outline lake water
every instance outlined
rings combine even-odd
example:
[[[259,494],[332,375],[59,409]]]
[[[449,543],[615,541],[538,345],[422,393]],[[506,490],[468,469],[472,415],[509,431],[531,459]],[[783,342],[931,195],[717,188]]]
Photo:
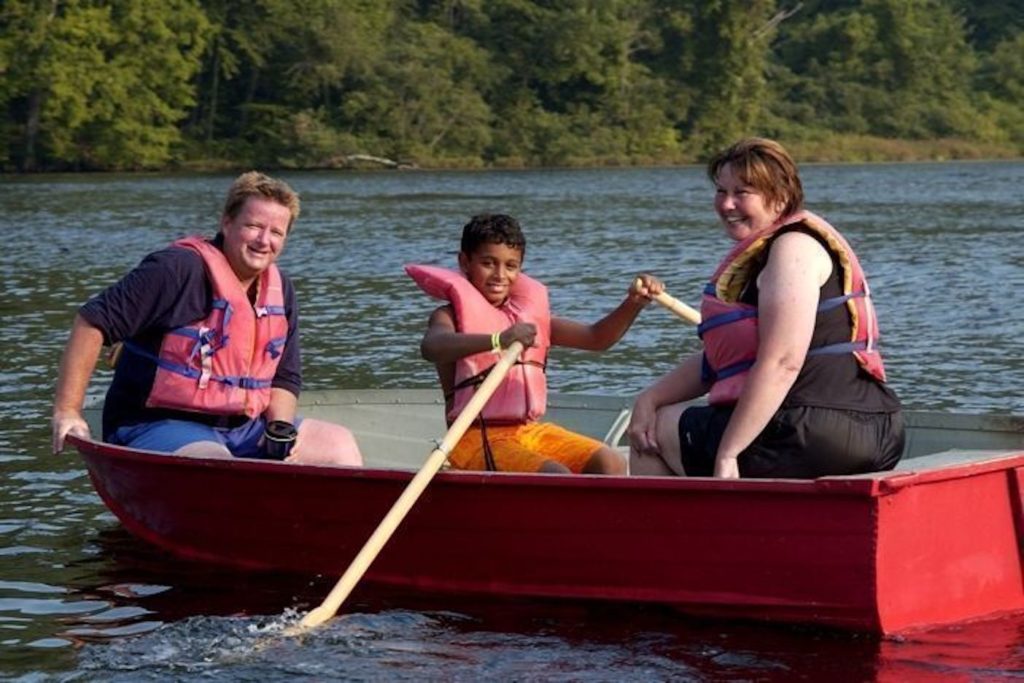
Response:
[[[50,455],[48,422],[57,362],[76,307],[137,263],[146,253],[190,232],[212,233],[229,175],[81,176],[0,177],[0,217],[6,242],[0,253],[0,272],[4,280],[0,416],[0,676],[20,680],[270,680],[287,676],[317,680],[781,680],[990,680],[1019,676],[1024,668],[1024,616],[1010,616],[888,640],[812,629],[691,619],[654,608],[473,601],[357,592],[345,615],[300,641],[275,637],[287,612],[319,604],[337,578],[253,575],[175,561],[127,535],[99,501],[76,454]],[[526,271],[549,284],[554,313],[590,322],[617,305],[637,271],[655,272],[675,297],[696,304],[701,286],[728,245],[712,214],[710,187],[699,168],[445,173],[282,173],[302,194],[305,208],[280,263],[293,277],[301,299],[307,388],[433,387],[433,370],[419,358],[418,342],[432,304],[401,271],[406,261],[453,265],[461,227],[474,212],[509,212],[520,218],[528,239]],[[829,218],[856,247],[873,286],[892,385],[908,407],[943,411],[1024,414],[1024,306],[1024,163],[951,163],[938,165],[807,166],[803,171],[809,208]],[[613,350],[599,355],[561,350],[553,353],[549,381],[555,390],[633,395],[697,344],[694,333],[663,310],[652,306]],[[88,395],[99,398],[110,375],[99,370]]]

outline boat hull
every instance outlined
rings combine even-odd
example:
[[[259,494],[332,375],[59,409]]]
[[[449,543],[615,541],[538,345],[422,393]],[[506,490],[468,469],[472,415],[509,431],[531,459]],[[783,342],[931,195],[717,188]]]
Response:
[[[1024,452],[989,461],[922,471],[802,480],[727,481],[696,478],[566,476],[452,472],[439,473],[368,571],[365,581],[427,592],[569,598],[662,603],[696,614],[817,624],[887,634],[1024,608],[1021,554]],[[130,532],[178,556],[246,568],[341,575],[413,475],[408,471],[297,466],[261,461],[187,459],[75,439],[99,496]]]

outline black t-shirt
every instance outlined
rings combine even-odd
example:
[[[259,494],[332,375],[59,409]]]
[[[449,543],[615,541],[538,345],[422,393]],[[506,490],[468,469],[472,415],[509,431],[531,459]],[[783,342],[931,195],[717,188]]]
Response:
[[[151,254],[119,281],[90,300],[78,310],[84,319],[101,330],[106,344],[129,340],[156,355],[167,331],[207,318],[211,309],[213,290],[201,256],[192,250],[176,247],[170,247]],[[121,426],[151,421],[169,416],[169,411],[144,407],[156,373],[156,364],[136,354],[126,352],[121,354],[104,404],[103,425],[104,438]],[[272,384],[299,396],[302,384],[298,310],[292,282],[282,272],[282,282],[288,328],[286,344]]]
[[[888,385],[880,382],[862,368],[851,353],[837,354],[808,355],[792,387],[783,402],[782,407],[813,406],[869,412],[890,412],[901,409],[899,399]],[[795,226],[778,231],[760,255],[745,289],[740,298],[745,303],[757,305],[758,292],[755,280],[767,262],[773,240],[785,232],[798,231],[816,237],[832,258],[832,273],[820,289],[818,302],[842,295],[841,268],[838,258],[821,238],[812,230]],[[848,342],[851,334],[852,320],[847,306],[843,305],[818,313],[810,345],[811,349],[829,344]]]

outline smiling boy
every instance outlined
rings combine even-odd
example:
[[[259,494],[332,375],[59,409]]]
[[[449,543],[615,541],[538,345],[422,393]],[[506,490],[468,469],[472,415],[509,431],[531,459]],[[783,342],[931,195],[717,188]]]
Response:
[[[501,351],[517,340],[527,348],[482,411],[479,418],[448,456],[455,469],[557,473],[626,474],[626,460],[614,449],[594,439],[570,431],[552,423],[538,421],[545,413],[547,392],[545,372],[548,348],[558,346],[598,351],[610,348],[620,339],[653,295],[663,290],[660,282],[648,275],[641,275],[621,304],[601,320],[591,325],[551,315],[545,286],[521,272],[527,243],[517,220],[504,214],[475,215],[463,230],[458,258],[459,272],[431,266],[410,265],[405,268],[421,288],[430,295],[449,302],[432,312],[421,345],[422,356],[435,364],[446,402],[446,415],[449,425],[455,420]]]

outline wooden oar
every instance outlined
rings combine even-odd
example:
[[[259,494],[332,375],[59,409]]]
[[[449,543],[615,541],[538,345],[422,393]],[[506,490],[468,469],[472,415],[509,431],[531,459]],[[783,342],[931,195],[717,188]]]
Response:
[[[321,605],[306,614],[300,623],[301,627],[315,627],[332,618],[415,503],[433,477],[444,463],[449,453],[459,441],[480,412],[523,349],[523,345],[517,341],[506,350],[446,433],[436,449],[431,452],[422,468],[410,482],[340,579]]]
[[[701,316],[698,311],[666,293],[663,292],[658,294],[652,295],[653,300],[660,304],[685,321],[695,325],[701,324]],[[642,281],[638,278],[635,284],[636,288],[642,286]]]

